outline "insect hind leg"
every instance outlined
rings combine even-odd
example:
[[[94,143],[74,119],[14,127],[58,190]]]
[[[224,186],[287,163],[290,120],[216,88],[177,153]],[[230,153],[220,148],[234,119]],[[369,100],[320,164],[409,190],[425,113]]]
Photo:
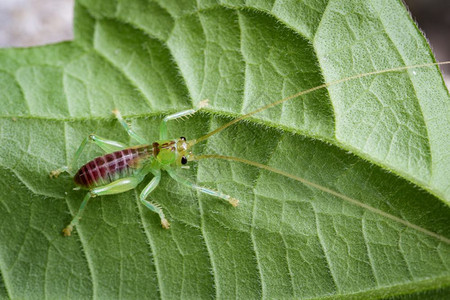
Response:
[[[91,197],[91,192],[87,193],[83,200],[83,201],[78,210],[78,211],[71,221],[68,226],[65,227],[62,231],[64,236],[70,236],[74,226],[77,225],[82,213]]]
[[[139,176],[131,177],[127,177],[117,180],[106,185],[94,188],[89,192],[86,195],[76,214],[73,218],[69,225],[64,228],[63,231],[64,236],[70,236],[73,229],[78,223],[85,208],[90,198],[98,196],[107,195],[111,195],[121,193],[132,189],[136,187],[142,180],[145,177],[141,175]]]
[[[90,134],[89,136],[85,138],[77,150],[69,166],[64,166],[56,170],[50,171],[50,177],[55,178],[59,176],[63,172],[68,172],[69,174],[73,171],[80,156],[83,151],[88,143],[92,143],[96,145],[100,148],[106,153],[114,152],[123,149],[127,146],[112,140],[108,140],[94,134]]]

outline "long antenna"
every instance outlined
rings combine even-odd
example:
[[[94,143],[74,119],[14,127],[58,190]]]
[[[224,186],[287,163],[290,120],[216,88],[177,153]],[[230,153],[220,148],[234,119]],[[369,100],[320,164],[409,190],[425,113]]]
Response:
[[[211,154],[213,155],[203,155],[195,156],[194,160],[209,159],[216,159],[229,160],[238,162],[264,169],[271,172],[276,173],[300,182],[304,184],[342,199],[352,204],[387,218],[423,233],[427,235],[435,238],[447,244],[450,244],[450,239],[431,231],[414,224],[369,205],[363,203],[358,200],[342,194],[318,184],[310,181],[301,177],[293,175],[281,170],[259,163],[236,157],[219,155]]]
[[[209,138],[211,136],[222,131],[223,130],[236,123],[257,113],[280,104],[287,101],[310,93],[334,85],[355,79],[361,78],[373,75],[381,74],[411,69],[416,68],[420,68],[433,66],[450,64],[450,61],[445,61],[443,62],[429,63],[409,66],[399,67],[360,74],[348,77],[327,83],[302,91],[266,105],[246,114],[239,117],[216,129],[201,137],[188,142],[188,148],[189,148],[198,143]]]

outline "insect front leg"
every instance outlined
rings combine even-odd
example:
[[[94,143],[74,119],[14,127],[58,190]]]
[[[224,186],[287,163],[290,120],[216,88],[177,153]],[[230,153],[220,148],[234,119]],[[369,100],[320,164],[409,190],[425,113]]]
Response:
[[[160,140],[166,140],[170,137],[168,137],[167,127],[167,123],[169,120],[173,120],[187,116],[191,115],[198,111],[200,109],[207,106],[209,100],[205,99],[207,100],[204,100],[200,101],[196,109],[190,109],[175,113],[165,117],[161,122],[160,125]]]
[[[173,171],[171,170],[167,170],[167,171],[172,178],[178,182],[186,186],[194,189],[200,192],[216,197],[223,199],[229,203],[234,207],[238,206],[239,200],[234,198],[219,191],[217,191],[207,188],[199,186],[187,179],[181,176],[180,176]]]
[[[126,146],[118,142],[100,137],[94,134],[90,134],[89,136],[85,138],[77,150],[69,166],[64,166],[56,170],[50,171],[50,177],[55,178],[59,176],[62,172],[66,172],[70,173],[76,166],[78,159],[88,143],[92,143],[96,145],[102,149],[106,153],[114,152],[122,149],[126,148]]]
[[[106,185],[97,187],[88,192],[78,210],[78,211],[68,226],[65,227],[62,232],[63,232],[64,236],[70,236],[73,229],[78,223],[85,208],[90,198],[98,196],[107,195],[111,195],[121,193],[135,188],[144,178],[143,174],[135,177],[128,177],[120,179]]]
[[[169,229],[170,225],[165,216],[162,210],[159,206],[148,201],[146,199],[149,195],[156,187],[159,183],[161,178],[161,171],[159,170],[155,170],[152,172],[154,175],[154,177],[150,182],[142,191],[139,197],[142,204],[146,207],[154,212],[155,212],[160,216],[162,228]]]

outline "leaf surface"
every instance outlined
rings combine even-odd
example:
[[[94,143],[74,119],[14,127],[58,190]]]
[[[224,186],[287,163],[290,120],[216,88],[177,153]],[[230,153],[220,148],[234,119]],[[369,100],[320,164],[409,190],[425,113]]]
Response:
[[[117,107],[139,134],[156,141],[161,116],[196,106],[200,100],[210,99],[210,107],[187,120],[168,124],[173,137],[197,138],[233,119],[261,106],[306,89],[349,76],[395,67],[433,62],[432,52],[400,1],[165,1],[100,1],[84,0],[76,2],[75,41],[27,49],[4,49],[0,51],[0,255],[0,298],[25,298],[261,298],[377,298],[400,295],[442,295],[442,288],[450,286],[450,229],[448,225],[450,193],[450,139],[449,96],[437,67],[415,69],[359,78],[315,92],[260,113],[221,132],[194,148],[197,154],[215,153],[257,161],[319,185],[322,189],[261,169],[236,162],[207,160],[191,163],[191,170],[178,170],[185,177],[238,198],[241,204],[235,209],[215,198],[191,191],[165,176],[150,198],[161,205],[172,225],[170,230],[161,229],[158,216],[140,205],[138,196],[150,177],[134,191],[92,200],[72,238],[63,238],[60,233],[78,209],[85,192],[74,191],[71,177],[63,175],[51,181],[47,174],[70,161],[83,138],[92,133],[128,144],[134,144],[110,113]],[[83,157],[83,163],[101,153],[91,146]]]

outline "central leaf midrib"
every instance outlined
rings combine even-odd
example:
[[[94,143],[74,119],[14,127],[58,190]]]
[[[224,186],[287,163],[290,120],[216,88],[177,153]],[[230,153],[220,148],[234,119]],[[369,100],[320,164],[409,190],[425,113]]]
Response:
[[[251,121],[262,124],[268,127],[282,129],[287,132],[298,134],[329,143],[331,143],[338,147],[348,151],[352,151],[358,156],[366,160],[368,160],[384,169],[392,171],[407,179],[411,182],[420,186],[438,197],[442,197],[442,193],[436,190],[426,182],[415,177],[414,175],[385,164],[381,161],[372,157],[371,155],[349,145],[338,141],[336,138],[329,138],[325,136],[319,136],[307,131],[288,127],[258,119],[252,119]],[[77,118],[51,118],[35,116],[37,117],[9,116],[0,117],[1,118],[15,118],[19,119],[26,118],[33,118],[67,122],[87,120],[108,120],[109,118],[103,117]],[[169,52],[172,53],[172,50],[167,43],[139,26],[139,24],[131,23],[126,20],[114,18],[109,18],[110,21],[119,22],[129,25],[142,32],[153,39],[161,41],[169,50]],[[175,110],[171,111],[162,111],[154,113],[128,115],[124,116],[131,119],[136,118],[143,118],[164,115],[177,111]],[[237,117],[241,115],[212,109],[207,109],[208,112],[220,117]],[[230,9],[230,7],[220,5],[196,11],[192,14],[198,14],[199,12],[215,10],[215,9],[220,8]],[[178,72],[183,80],[183,86],[188,87],[186,81],[182,73]],[[272,14],[270,16],[280,21],[287,27],[293,30],[281,20]],[[234,10],[244,10],[241,8],[233,7]],[[301,37],[306,39],[308,38],[300,34]],[[182,16],[185,17],[191,14],[187,14]],[[171,35],[168,36],[167,40],[169,40]],[[90,11],[87,7],[86,11]],[[299,33],[294,30],[297,35]],[[171,54],[173,59],[175,59],[173,55]],[[188,92],[191,89],[187,88]],[[177,18],[173,17],[175,21]],[[92,14],[90,15],[94,18]]]

